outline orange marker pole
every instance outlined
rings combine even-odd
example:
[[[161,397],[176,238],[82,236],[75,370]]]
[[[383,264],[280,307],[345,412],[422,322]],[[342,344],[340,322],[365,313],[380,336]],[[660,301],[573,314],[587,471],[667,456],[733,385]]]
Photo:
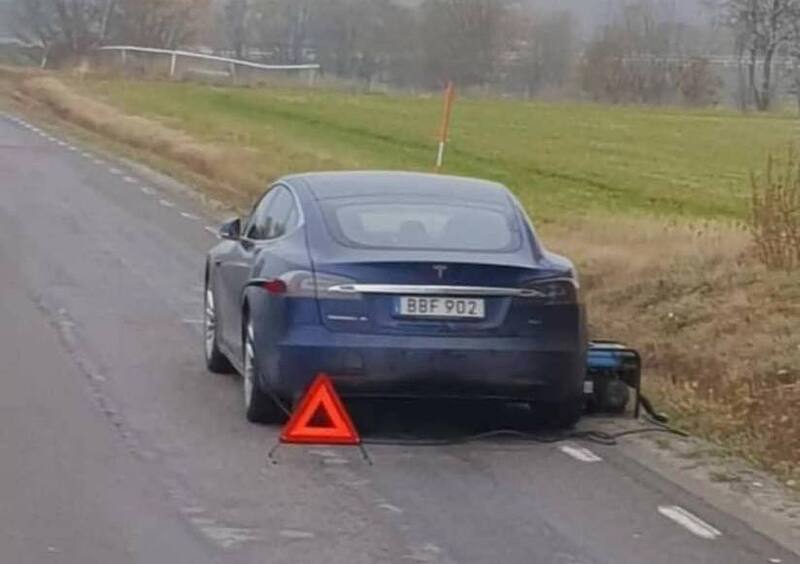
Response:
[[[436,162],[436,172],[440,172],[443,165],[445,146],[448,139],[452,110],[455,99],[455,86],[452,81],[448,81],[445,91],[444,100],[444,104],[442,120],[440,129],[438,150]]]

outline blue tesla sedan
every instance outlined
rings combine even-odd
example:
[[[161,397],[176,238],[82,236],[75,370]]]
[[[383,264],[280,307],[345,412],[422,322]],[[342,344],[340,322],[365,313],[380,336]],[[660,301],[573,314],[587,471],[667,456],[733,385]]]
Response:
[[[243,377],[245,415],[252,422],[277,422],[283,415],[278,403],[293,404],[321,371],[330,375],[342,397],[471,398],[531,403],[535,414],[554,427],[570,427],[582,414],[587,340],[585,316],[573,263],[544,249],[520,203],[504,185],[476,179],[401,172],[335,172],[293,175],[278,180],[256,204],[248,218],[229,221],[220,228],[221,242],[209,252],[205,274],[205,352],[208,368],[214,372],[238,371]]]

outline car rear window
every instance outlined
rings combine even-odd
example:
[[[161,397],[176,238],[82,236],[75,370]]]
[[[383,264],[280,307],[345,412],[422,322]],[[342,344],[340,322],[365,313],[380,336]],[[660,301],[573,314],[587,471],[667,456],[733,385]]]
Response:
[[[335,235],[346,244],[371,248],[481,251],[488,252],[513,250],[519,246],[519,235],[511,208],[494,207],[484,204],[460,204],[417,202],[336,202],[328,201],[325,215],[328,223]]]

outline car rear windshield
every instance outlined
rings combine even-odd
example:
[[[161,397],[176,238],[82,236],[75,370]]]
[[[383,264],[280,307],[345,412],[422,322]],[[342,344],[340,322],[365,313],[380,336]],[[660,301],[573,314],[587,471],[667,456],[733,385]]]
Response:
[[[325,212],[327,223],[338,240],[352,246],[392,249],[416,249],[495,252],[514,250],[519,247],[519,235],[516,222],[510,208],[483,204],[378,201],[374,202],[336,202],[328,199]]]

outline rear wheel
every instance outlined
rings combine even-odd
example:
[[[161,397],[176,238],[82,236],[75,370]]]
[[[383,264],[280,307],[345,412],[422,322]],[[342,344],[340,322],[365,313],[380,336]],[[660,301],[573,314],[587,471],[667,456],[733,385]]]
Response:
[[[260,380],[258,376],[259,370],[255,353],[255,339],[253,323],[247,318],[245,328],[243,352],[243,384],[245,411],[248,421],[261,424],[280,423],[285,419],[284,414],[280,407],[270,395],[262,390]]]
[[[206,364],[209,371],[216,373],[223,374],[232,373],[234,370],[231,364],[220,350],[218,344],[218,320],[215,297],[213,289],[207,281],[205,288],[204,311],[204,344]]]
[[[581,396],[572,398],[559,402],[536,402],[531,405],[535,422],[540,425],[548,429],[559,430],[568,430],[573,428],[578,422],[582,416],[584,411],[584,398]]]

